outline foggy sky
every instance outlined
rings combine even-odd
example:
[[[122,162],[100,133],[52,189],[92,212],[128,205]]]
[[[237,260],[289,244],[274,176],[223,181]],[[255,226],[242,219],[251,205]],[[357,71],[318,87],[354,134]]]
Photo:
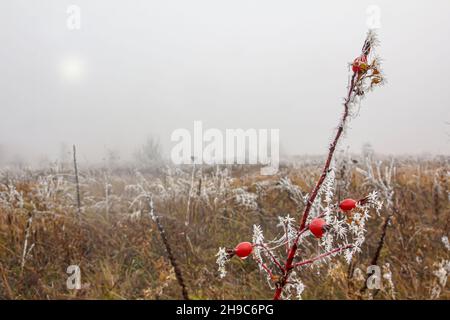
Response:
[[[122,158],[128,158],[149,135],[158,136],[167,151],[172,145],[170,135],[177,127],[192,130],[194,120],[201,120],[205,128],[279,128],[283,152],[291,154],[319,154],[324,153],[342,110],[348,75],[348,64],[360,51],[366,32],[367,6],[378,5],[381,10],[381,27],[378,32],[381,44],[378,52],[383,59],[388,84],[367,96],[357,118],[353,119],[343,145],[357,153],[365,142],[370,142],[377,152],[388,154],[450,153],[450,43],[450,1],[306,1],[219,0],[174,0],[121,1],[5,0],[0,2],[0,146],[4,157],[57,158],[62,144],[77,144],[82,161],[99,161],[108,149],[118,149]],[[81,30],[68,30],[66,9],[71,3],[81,7]]]

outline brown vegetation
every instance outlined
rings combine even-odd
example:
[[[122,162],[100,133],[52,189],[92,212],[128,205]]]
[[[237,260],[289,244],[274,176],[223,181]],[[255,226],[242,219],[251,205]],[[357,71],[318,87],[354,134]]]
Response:
[[[215,257],[218,247],[251,240],[252,224],[260,224],[267,234],[275,235],[279,215],[299,216],[304,206],[291,191],[308,192],[320,173],[321,162],[302,160],[283,166],[277,176],[261,177],[253,167],[197,168],[192,187],[190,167],[185,170],[168,169],[141,173],[130,170],[90,170],[80,167],[81,218],[78,217],[76,186],[70,172],[56,171],[4,172],[0,181],[0,299],[182,299],[182,294],[156,225],[149,215],[144,193],[152,195],[155,209],[166,232],[192,299],[271,299],[272,295],[253,260],[232,259],[228,265],[229,275],[223,279],[218,278]],[[370,220],[363,252],[348,265],[343,258],[300,271],[299,275],[306,287],[302,298],[309,299],[450,299],[450,292],[445,282],[436,275],[441,263],[449,260],[449,251],[441,239],[449,234],[450,215],[448,158],[428,160],[396,160],[396,169],[393,175],[394,197],[393,207]],[[358,199],[374,189],[356,169],[362,162],[340,161],[336,170],[338,192],[335,197],[336,202],[348,195]],[[382,290],[365,289],[366,268],[375,260],[385,274]],[[82,286],[81,290],[69,290],[66,286],[68,265],[80,265]],[[289,190],[280,186],[280,178],[288,178],[294,188]],[[385,220],[392,214],[391,218],[382,237]],[[392,287],[389,282],[389,269],[392,274]]]

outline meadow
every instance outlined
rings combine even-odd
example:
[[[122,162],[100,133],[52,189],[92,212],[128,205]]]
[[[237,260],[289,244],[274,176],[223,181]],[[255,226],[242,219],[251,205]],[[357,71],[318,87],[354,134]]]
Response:
[[[304,207],[306,195],[313,187],[322,169],[323,157],[297,157],[284,161],[276,175],[260,176],[258,166],[243,165],[225,166],[171,166],[166,164],[150,167],[90,167],[81,165],[78,169],[79,203],[77,197],[77,181],[72,165],[56,164],[45,169],[5,168],[0,172],[0,299],[181,299],[185,297],[179,281],[180,276],[189,299],[272,299],[273,293],[254,260],[234,258],[227,263],[227,275],[221,280],[216,261],[218,248],[231,247],[242,241],[251,241],[253,225],[259,225],[267,237],[276,237],[280,231],[280,217],[288,215],[299,220]],[[354,255],[350,263],[341,255],[329,260],[300,268],[296,273],[304,285],[302,299],[450,299],[450,292],[447,283],[450,266],[449,224],[450,220],[449,157],[403,157],[391,158],[368,154],[355,155],[339,152],[333,165],[335,176],[333,202],[338,203],[346,197],[360,198],[376,190],[383,204],[379,214],[371,212],[366,228],[366,236],[360,253]],[[367,289],[367,267],[377,264],[381,270],[381,288]],[[69,265],[80,266],[81,288],[72,290],[67,287]],[[320,252],[319,240],[310,238],[301,254],[306,257],[313,256]],[[176,270],[167,252],[167,243],[175,260]],[[151,216],[151,211],[158,216],[158,224]]]

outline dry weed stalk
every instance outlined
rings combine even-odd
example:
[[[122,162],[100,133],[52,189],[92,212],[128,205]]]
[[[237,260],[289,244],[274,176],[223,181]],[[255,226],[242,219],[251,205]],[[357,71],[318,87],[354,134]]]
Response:
[[[151,218],[155,223],[164,245],[170,262],[174,270],[176,278],[181,289],[182,295],[185,300],[189,300],[188,290],[183,277],[182,272],[179,266],[176,258],[173,252],[172,248],[166,235],[166,232],[161,222],[158,214],[154,211],[153,202],[152,198],[148,196],[147,200],[149,208],[149,214]]]
[[[79,182],[78,169],[76,153],[76,147],[77,146],[73,145],[73,157],[74,169],[76,188],[77,206],[79,217],[81,214],[81,204],[80,189]]]
[[[33,221],[33,217],[32,212],[29,212],[28,217],[28,219],[26,225],[25,235],[23,249],[21,263],[21,271],[23,272],[24,267],[26,262],[26,259],[30,253],[34,246],[34,243],[29,249],[28,247],[28,243],[31,232],[32,223]]]

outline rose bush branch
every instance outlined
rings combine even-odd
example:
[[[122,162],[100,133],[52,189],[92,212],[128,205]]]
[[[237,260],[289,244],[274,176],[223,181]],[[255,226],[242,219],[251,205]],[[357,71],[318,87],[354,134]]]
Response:
[[[275,290],[274,299],[289,298],[293,290],[300,299],[304,286],[299,278],[295,269],[306,265],[319,264],[340,253],[344,253],[347,262],[351,261],[353,255],[361,251],[361,246],[364,241],[366,230],[365,226],[371,209],[381,210],[381,204],[375,191],[358,200],[346,199],[337,204],[333,202],[335,185],[334,162],[334,154],[345,131],[348,122],[353,115],[354,106],[361,101],[365,94],[377,85],[385,83],[380,68],[380,60],[373,52],[377,42],[375,34],[369,31],[360,54],[351,65],[351,73],[346,95],[343,104],[344,109],[336,132],[331,142],[322,171],[310,194],[305,199],[305,206],[299,221],[289,216],[279,217],[280,225],[284,230],[283,235],[278,239],[266,241],[260,226],[254,225],[252,242],[242,242],[233,249],[220,248],[217,260],[221,277],[226,275],[225,263],[234,256],[245,258],[251,254],[262,272],[267,273],[269,285]],[[304,241],[311,241],[311,235],[318,240],[323,252],[311,258],[299,258],[306,255],[308,246],[300,244]],[[279,254],[287,255],[284,259],[277,258]],[[279,183],[286,184],[286,178]]]

